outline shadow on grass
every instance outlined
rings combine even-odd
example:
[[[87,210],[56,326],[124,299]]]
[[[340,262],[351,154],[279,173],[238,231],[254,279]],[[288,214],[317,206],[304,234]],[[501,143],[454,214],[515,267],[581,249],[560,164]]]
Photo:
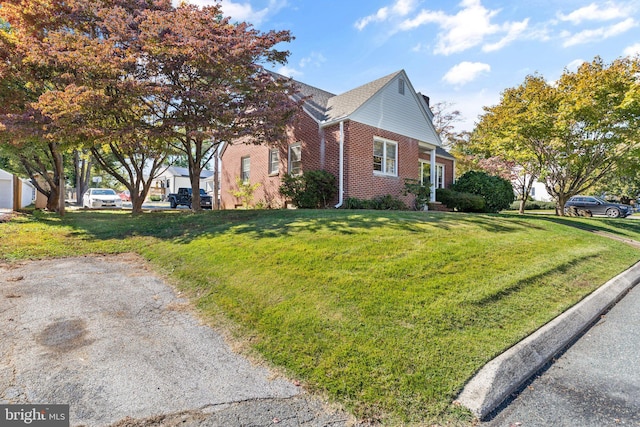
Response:
[[[345,235],[355,234],[382,227],[413,233],[428,233],[431,228],[441,230],[455,229],[466,226],[494,233],[510,233],[532,228],[542,228],[531,221],[517,216],[502,215],[429,212],[339,210],[231,210],[197,213],[182,211],[161,211],[132,216],[120,212],[98,211],[84,211],[70,212],[63,218],[50,214],[34,213],[34,219],[51,226],[69,227],[73,230],[71,234],[79,238],[100,240],[125,239],[138,236],[145,236],[174,241],[178,243],[187,243],[199,238],[228,233],[253,235],[257,238],[275,238],[294,235],[300,232],[313,232],[329,231]]]
[[[572,269],[593,259],[598,258],[598,255],[589,255],[573,259],[569,262],[558,265],[545,271],[518,281],[509,286],[502,288],[496,287],[490,294],[480,295],[469,303],[478,306],[483,306],[497,303],[513,294],[518,292],[529,286],[538,285],[546,279],[558,274],[562,275],[567,273]]]
[[[551,216],[544,216],[540,215],[539,219],[589,232],[600,232],[613,234],[632,239],[640,240],[640,220],[632,219],[624,219],[594,218],[582,218]]]

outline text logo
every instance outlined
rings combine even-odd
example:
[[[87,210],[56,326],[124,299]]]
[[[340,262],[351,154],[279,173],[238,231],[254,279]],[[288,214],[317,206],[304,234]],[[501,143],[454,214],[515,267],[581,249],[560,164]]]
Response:
[[[19,405],[0,405],[0,426],[4,427],[23,426],[48,427],[69,427],[69,405],[43,405],[21,404]]]

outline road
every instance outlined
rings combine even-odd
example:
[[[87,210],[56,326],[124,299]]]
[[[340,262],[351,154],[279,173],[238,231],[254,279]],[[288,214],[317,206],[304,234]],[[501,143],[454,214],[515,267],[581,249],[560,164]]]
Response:
[[[481,427],[521,426],[526,427],[568,426],[575,427],[640,426],[640,288],[633,289],[545,371],[531,382],[509,405],[489,421],[481,423]]]

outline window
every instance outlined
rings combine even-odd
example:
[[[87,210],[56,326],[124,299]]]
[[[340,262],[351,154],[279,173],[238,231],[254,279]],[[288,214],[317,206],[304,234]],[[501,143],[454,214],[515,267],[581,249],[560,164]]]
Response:
[[[379,138],[374,138],[373,147],[373,166],[374,174],[380,174],[397,176],[397,143],[392,141],[386,140]]]
[[[243,183],[245,183],[249,182],[250,174],[250,157],[243,157],[241,160],[241,173],[240,177]]]
[[[422,185],[429,186],[431,182],[431,175],[430,171],[431,167],[430,162],[424,161],[420,161],[420,181]],[[436,169],[436,173],[435,188],[444,188],[444,165],[440,164],[436,164],[435,169]]]
[[[289,146],[289,161],[288,168],[289,174],[294,175],[298,175],[302,173],[301,166],[301,146],[299,143]]]
[[[274,175],[278,174],[279,170],[279,150],[277,149],[271,149],[269,152],[269,162],[268,171],[269,175]]]
[[[404,79],[399,79],[398,82],[398,93],[402,95],[406,94],[405,93],[405,83]]]

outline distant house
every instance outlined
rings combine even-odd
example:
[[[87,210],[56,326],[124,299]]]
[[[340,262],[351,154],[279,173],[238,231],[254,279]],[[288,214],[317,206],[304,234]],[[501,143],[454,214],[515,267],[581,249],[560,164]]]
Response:
[[[337,176],[339,194],[334,202],[335,207],[341,207],[347,197],[366,199],[389,194],[410,204],[412,196],[403,194],[405,179],[416,179],[433,188],[449,187],[454,181],[455,158],[445,151],[432,123],[433,115],[429,108],[427,97],[416,93],[405,72],[399,71],[342,94],[336,95],[300,82],[294,82],[300,92],[295,96],[306,97],[303,109],[289,129],[285,140],[274,146],[227,144],[221,149],[221,200],[224,208],[234,208],[242,203],[231,194],[238,178],[249,183],[260,183],[254,194],[254,200],[270,207],[283,207],[287,203],[278,192],[283,174],[299,174],[305,171],[324,169]],[[430,197],[435,201],[435,190]]]
[[[546,202],[551,202],[555,200],[550,196],[545,186],[545,183],[538,180],[539,179],[534,179],[532,185],[529,196],[535,201]],[[512,182],[516,196],[521,199],[522,195],[520,189],[522,182],[529,182],[532,176],[528,174],[524,174],[522,167],[517,167],[513,170],[515,174],[519,175],[519,178],[514,178]]]
[[[153,180],[150,192],[150,196],[160,196],[163,200],[169,193],[176,193],[179,188],[184,187],[191,188],[191,184],[189,176],[189,172],[188,168],[174,166],[170,166],[157,177]],[[200,188],[206,189],[206,181],[213,176],[213,172],[206,170],[202,170],[200,176]]]
[[[544,183],[536,180],[533,184],[531,190],[530,195],[533,200],[538,201],[547,202],[551,202],[555,200],[548,193]]]
[[[36,197],[36,190],[34,185],[27,179],[20,178],[4,170],[0,169],[0,209],[19,209],[33,204]]]

